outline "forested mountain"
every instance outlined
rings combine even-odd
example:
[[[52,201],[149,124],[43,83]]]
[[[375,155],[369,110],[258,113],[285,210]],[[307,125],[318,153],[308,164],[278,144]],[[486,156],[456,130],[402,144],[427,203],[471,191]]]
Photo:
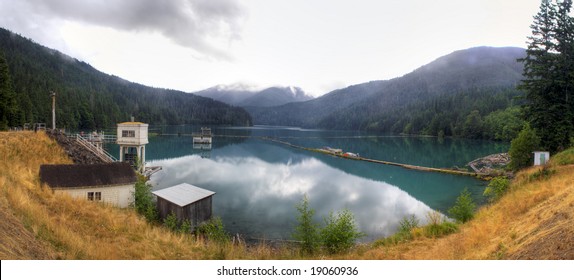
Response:
[[[129,120],[130,116],[134,116],[137,120],[153,124],[220,124],[251,125],[251,117],[244,109],[230,106],[221,102],[179,91],[149,87],[124,80],[118,77],[102,73],[85,63],[54,50],[42,46],[0,27],[0,53],[4,53],[10,74],[13,92],[16,96],[17,114],[11,121],[10,126],[20,126],[26,122],[49,122],[51,113],[50,91],[57,92],[57,126],[69,129],[91,129],[113,127],[118,122]]]
[[[288,103],[308,101],[314,98],[309,96],[301,89],[297,87],[272,87],[261,90],[257,90],[251,89],[247,86],[237,84],[235,85],[225,86],[221,85],[197,92],[193,93],[197,95],[211,98],[231,105],[245,107],[267,107],[280,106]]]
[[[522,78],[522,64],[515,61],[525,56],[525,50],[518,48],[501,48],[480,47],[458,51],[440,58],[404,76],[386,81],[377,81],[358,85],[335,91],[311,101],[264,109],[248,109],[253,116],[255,124],[292,125],[333,129],[374,130],[387,132],[461,136],[475,138],[496,138],[491,126],[506,121],[498,118],[517,118],[521,111],[516,108],[505,110],[518,102],[514,99],[522,94],[515,88]]]
[[[280,106],[264,108],[262,107],[246,107],[253,117],[255,124],[296,126],[307,127],[317,127],[319,122],[333,112],[344,109],[366,98],[381,89],[382,85],[387,82],[381,81],[376,81],[352,86],[346,88],[333,91],[318,98],[305,102],[291,103]]]

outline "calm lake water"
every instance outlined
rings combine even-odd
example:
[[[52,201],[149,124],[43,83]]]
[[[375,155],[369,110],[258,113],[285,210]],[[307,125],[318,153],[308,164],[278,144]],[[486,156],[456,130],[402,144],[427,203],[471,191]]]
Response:
[[[470,177],[417,171],[396,167],[343,159],[293,148],[257,138],[261,136],[273,137],[302,146],[318,148],[328,146],[359,154],[369,158],[432,167],[464,167],[470,160],[490,154],[507,151],[508,144],[485,141],[456,139],[440,139],[428,137],[404,137],[372,134],[364,132],[311,130],[282,127],[212,127],[215,136],[211,150],[194,149],[191,137],[183,135],[199,131],[199,127],[187,126],[150,127],[150,132],[161,132],[161,136],[151,136],[146,147],[147,166],[162,166],[163,170],[152,176],[151,182],[156,190],[183,183],[187,183],[216,192],[212,202],[214,215],[221,217],[228,232],[250,238],[279,239],[290,239],[296,224],[297,213],[295,206],[307,194],[317,222],[322,223],[322,217],[346,208],[353,212],[360,230],[367,234],[365,242],[395,233],[400,220],[405,216],[414,215],[424,224],[429,211],[436,210],[446,213],[462,190],[468,187],[477,203],[485,202],[482,196],[486,183]],[[106,148],[115,155],[119,150],[114,144]]]

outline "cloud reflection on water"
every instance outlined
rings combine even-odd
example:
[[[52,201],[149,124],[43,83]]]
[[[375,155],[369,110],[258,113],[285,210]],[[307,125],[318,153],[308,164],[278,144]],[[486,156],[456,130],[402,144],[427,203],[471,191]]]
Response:
[[[276,239],[289,239],[296,224],[297,211],[294,206],[300,202],[304,194],[308,195],[311,207],[316,210],[316,221],[322,223],[322,217],[326,217],[331,211],[338,211],[347,208],[353,212],[361,231],[367,233],[366,241],[391,234],[395,231],[401,218],[410,215],[415,215],[419,220],[424,221],[427,213],[432,209],[399,188],[389,184],[352,175],[328,165],[315,158],[311,157],[293,163],[292,161],[270,163],[255,157],[239,157],[217,156],[211,159],[201,157],[197,155],[191,155],[178,158],[149,162],[148,165],[160,165],[164,170],[151,178],[156,190],[182,183],[188,183],[217,192],[213,202],[214,215],[221,216],[228,231],[250,237]]]

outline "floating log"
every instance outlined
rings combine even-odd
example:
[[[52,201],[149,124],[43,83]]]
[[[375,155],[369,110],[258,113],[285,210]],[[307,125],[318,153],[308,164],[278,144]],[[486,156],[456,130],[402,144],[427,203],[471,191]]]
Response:
[[[323,149],[319,149],[311,148],[295,145],[291,143],[272,138],[266,137],[262,137],[261,139],[285,145],[294,148],[315,152],[326,154],[345,159],[355,160],[388,165],[396,166],[408,169],[429,172],[435,172],[474,177],[484,180],[490,180],[492,176],[490,174],[456,170],[452,169],[442,168],[436,168],[420,166],[413,165],[379,160],[366,158],[361,156],[351,157],[345,156],[344,154],[334,153]]]

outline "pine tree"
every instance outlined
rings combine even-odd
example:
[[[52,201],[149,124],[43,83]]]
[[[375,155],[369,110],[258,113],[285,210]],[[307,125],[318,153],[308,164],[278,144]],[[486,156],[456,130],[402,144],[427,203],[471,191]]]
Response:
[[[541,146],[553,153],[565,149],[571,144],[570,139],[574,132],[574,107],[572,103],[572,96],[574,68],[574,47],[573,43],[574,35],[573,21],[569,14],[572,4],[572,0],[565,0],[555,4],[550,0],[542,0],[540,10],[535,17],[532,26],[532,35],[528,37],[529,41],[526,58],[522,59],[524,63],[524,80],[520,88],[525,90],[528,103],[525,111],[529,122],[539,135],[541,140]]]
[[[302,251],[308,254],[314,254],[317,250],[319,246],[320,239],[319,238],[319,227],[313,220],[314,210],[310,208],[306,194],[300,204],[298,204],[296,208],[299,213],[299,217],[297,217],[298,224],[293,235],[295,239],[301,242],[301,247]]]
[[[13,90],[9,71],[7,62],[2,52],[0,52],[0,130],[7,130],[8,127],[16,125],[17,112],[18,110],[16,103],[16,97]]]
[[[556,48],[560,55],[557,62],[557,82],[559,83],[560,93],[557,97],[556,103],[560,104],[559,109],[562,116],[561,123],[563,132],[562,137],[557,137],[560,142],[560,150],[567,148],[570,143],[570,139],[574,136],[574,19],[570,15],[572,7],[572,0],[564,0],[558,3],[556,33]]]
[[[464,223],[470,220],[474,217],[474,213],[476,206],[472,198],[469,190],[465,188],[457,198],[454,206],[448,210],[449,213],[457,222]]]

